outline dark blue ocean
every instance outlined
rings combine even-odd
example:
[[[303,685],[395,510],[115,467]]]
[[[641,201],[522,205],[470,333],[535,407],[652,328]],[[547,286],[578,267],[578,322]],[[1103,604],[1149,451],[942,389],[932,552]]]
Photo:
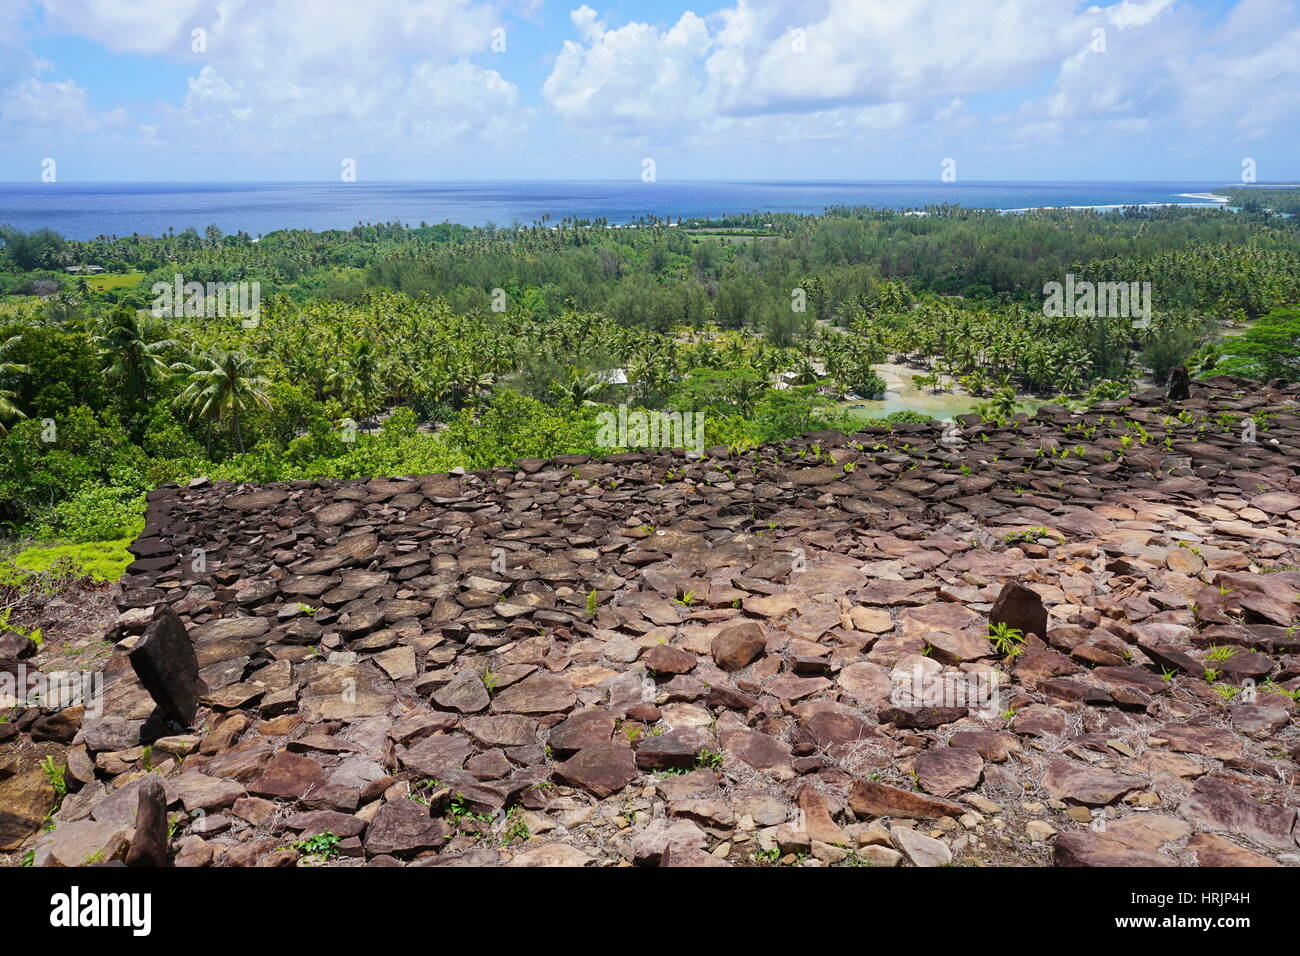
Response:
[[[363,222],[438,223],[448,221],[472,226],[530,224],[544,217],[603,218],[618,225],[644,217],[714,217],[758,211],[817,213],[833,205],[860,205],[898,209],[913,209],[941,203],[1006,210],[1048,206],[1119,206],[1149,204],[1220,205],[1206,196],[1227,185],[1222,182],[692,182],[543,182],[359,183],[0,183],[0,222],[23,229],[50,228],[69,238],[88,239],[103,235],[158,234],[215,224],[227,233],[243,230],[255,236],[286,228],[341,229]]]

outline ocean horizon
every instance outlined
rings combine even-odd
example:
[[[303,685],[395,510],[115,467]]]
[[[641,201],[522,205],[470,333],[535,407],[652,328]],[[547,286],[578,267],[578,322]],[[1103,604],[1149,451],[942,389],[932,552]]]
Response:
[[[87,240],[102,236],[157,235],[215,225],[225,233],[242,231],[258,237],[282,229],[346,229],[362,222],[443,223],[507,227],[568,218],[600,219],[619,226],[648,218],[715,218],[759,212],[817,214],[837,205],[909,210],[944,204],[1005,211],[1039,208],[1112,208],[1165,205],[1223,207],[1227,201],[1215,191],[1242,185],[1217,181],[923,181],[765,180],[705,181],[486,180],[482,181],[290,182],[131,182],[0,183],[0,223],[25,230],[50,228],[71,239]]]

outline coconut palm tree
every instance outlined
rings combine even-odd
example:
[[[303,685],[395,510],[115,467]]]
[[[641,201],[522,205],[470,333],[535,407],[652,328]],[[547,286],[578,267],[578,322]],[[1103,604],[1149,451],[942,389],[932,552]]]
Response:
[[[742,415],[750,415],[758,402],[768,390],[767,381],[762,377],[754,375],[747,375],[737,378],[733,384],[732,398]]]
[[[22,418],[26,417],[13,401],[17,398],[17,393],[10,390],[0,389],[0,436],[7,434],[7,426],[3,423],[14,418]],[[22,335],[18,334],[11,337],[0,345],[0,377],[27,373],[30,368],[26,365],[7,361],[3,356],[21,340]]]
[[[990,377],[983,367],[975,367],[968,375],[961,378],[960,382],[971,395],[978,397],[984,397],[988,392],[991,381]]]
[[[340,363],[330,370],[326,379],[353,413],[363,420],[378,410],[383,391],[381,378],[383,373],[381,357],[372,338],[363,338],[356,341]]]
[[[484,372],[466,360],[458,358],[452,362],[449,375],[453,408],[459,410],[491,388],[495,382],[495,375]]]
[[[880,287],[877,297],[877,306],[881,312],[899,312],[905,309],[909,301],[910,296],[906,285],[899,281],[887,281]]]
[[[1017,412],[1016,394],[1013,388],[1007,387],[1001,387],[990,401],[978,404],[976,410],[985,421],[1007,422],[1013,419]]]
[[[600,404],[595,399],[605,391],[607,384],[599,373],[584,372],[574,366],[567,366],[567,378],[551,383],[551,392],[557,396],[563,404],[571,408],[596,406]]]
[[[800,386],[816,384],[822,377],[810,359],[804,356],[794,370],[793,384]]]
[[[115,379],[129,399],[142,404],[147,400],[152,383],[168,371],[168,366],[161,356],[166,350],[176,347],[178,343],[173,339],[150,340],[150,330],[140,322],[136,310],[125,304],[116,309],[105,319],[100,334],[93,339],[105,363],[103,371],[110,379]]]
[[[241,423],[242,416],[255,407],[270,407],[267,390],[272,382],[258,371],[256,361],[243,352],[227,351],[215,347],[210,351],[197,354],[193,363],[179,363],[173,368],[184,377],[184,387],[174,400],[174,406],[185,411],[192,417],[210,422],[230,420],[239,453],[245,452]]]

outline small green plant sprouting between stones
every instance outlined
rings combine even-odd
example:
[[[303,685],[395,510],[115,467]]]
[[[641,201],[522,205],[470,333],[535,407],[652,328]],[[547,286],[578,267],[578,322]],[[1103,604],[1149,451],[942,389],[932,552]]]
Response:
[[[676,603],[689,608],[694,602],[697,593],[693,590],[690,590],[683,593],[681,597],[674,599]]]
[[[328,860],[339,853],[340,836],[326,830],[325,832],[303,839],[291,844],[292,848],[307,856],[317,856],[323,859]]]
[[[1162,678],[1166,684],[1172,683],[1173,678],[1176,676],[1176,670],[1166,668],[1162,668]]]
[[[457,824],[463,820],[472,820],[481,823],[492,823],[492,818],[488,815],[474,812],[465,806],[462,794],[456,794],[448,804],[447,809],[447,815]]]
[[[988,637],[993,643],[998,652],[1004,655],[1014,657],[1019,655],[1023,650],[1024,635],[1020,630],[1012,627],[1004,621],[990,626]]]
[[[1052,537],[1050,530],[1040,525],[1023,530],[1009,533],[1002,538],[1005,544],[1033,543],[1043,537]]]
[[[66,766],[58,765],[52,755],[48,755],[40,762],[40,766],[52,788],[56,797],[55,807],[56,809],[68,792],[65,777]]]
[[[1231,702],[1241,691],[1241,689],[1225,683],[1215,683],[1212,688],[1215,692],[1227,702]]]
[[[498,675],[491,670],[489,665],[485,663],[482,681],[490,697],[495,694],[498,681]]]
[[[1238,651],[1235,647],[1223,645],[1218,645],[1208,648],[1206,655],[1207,664],[1219,664],[1232,658]],[[1223,673],[1218,667],[1207,666],[1205,670],[1205,678],[1207,683],[1214,684]]]
[[[593,620],[596,615],[599,605],[598,593],[596,589],[592,589],[588,594],[586,598],[586,611],[589,618]]]
[[[697,756],[697,766],[701,768],[720,768],[723,764],[723,754],[720,752],[714,752],[705,748],[700,751]]]
[[[310,617],[315,615],[319,611],[317,607],[312,606],[302,603],[298,603],[297,606],[302,613]]]
[[[440,781],[436,779],[427,779],[419,782],[413,787],[411,794],[410,799],[425,806],[429,806],[431,802],[431,797],[434,792],[440,789],[441,785]]]
[[[1261,689],[1265,692],[1288,697],[1295,702],[1300,703],[1300,686],[1294,690],[1290,690],[1270,679],[1265,683]]]
[[[509,811],[506,818],[504,831],[501,840],[503,846],[514,842],[526,843],[531,837],[530,829],[518,806]]]

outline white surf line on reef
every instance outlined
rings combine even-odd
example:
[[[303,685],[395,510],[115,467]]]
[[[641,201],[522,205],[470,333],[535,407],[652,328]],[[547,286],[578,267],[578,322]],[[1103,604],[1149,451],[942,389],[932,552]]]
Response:
[[[1021,213],[1042,210],[1083,210],[1087,209],[1100,210],[1114,210],[1128,208],[1158,208],[1171,206],[1182,208],[1225,208],[1224,204],[1229,201],[1226,197],[1215,197],[1215,201],[1185,202],[1162,202],[1095,204],[1055,206],[1042,206],[998,209],[999,213]],[[1178,194],[1190,198],[1193,194]],[[1210,194],[1204,194],[1203,198],[1208,199]]]

